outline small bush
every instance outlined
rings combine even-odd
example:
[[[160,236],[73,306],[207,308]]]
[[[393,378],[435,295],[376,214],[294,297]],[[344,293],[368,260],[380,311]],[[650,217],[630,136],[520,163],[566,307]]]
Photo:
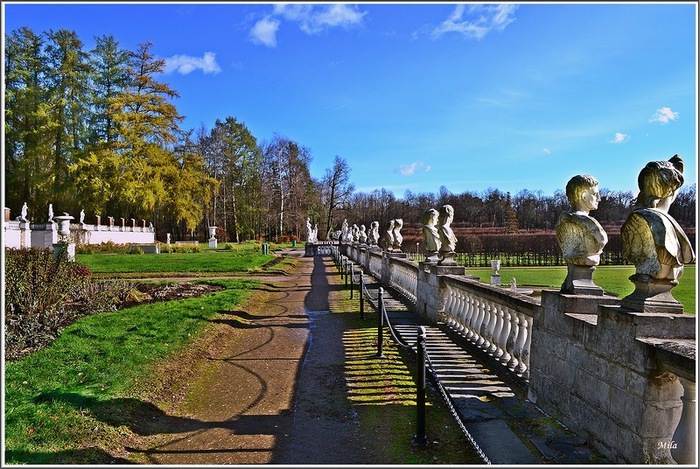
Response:
[[[131,245],[126,252],[128,254],[144,254],[144,252],[142,248],[136,245]]]
[[[72,262],[67,261],[65,253],[58,256],[48,249],[7,249],[5,265],[5,302],[6,306],[5,327],[5,351],[7,360],[14,360],[43,347],[55,339],[63,328],[81,316],[115,309],[124,296],[123,290],[128,287],[117,282],[96,282],[91,278],[92,272],[88,267]]]

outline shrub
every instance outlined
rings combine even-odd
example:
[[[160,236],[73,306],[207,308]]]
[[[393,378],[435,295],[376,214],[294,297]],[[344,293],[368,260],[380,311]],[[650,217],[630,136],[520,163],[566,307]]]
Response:
[[[131,245],[126,252],[128,254],[144,254],[144,252],[142,248],[136,245]]]
[[[92,272],[88,267],[72,262],[67,261],[65,252],[56,257],[49,249],[7,249],[5,265],[5,302],[6,306],[5,327],[5,353],[8,360],[16,359],[44,346],[59,336],[60,330],[71,323],[79,316],[115,309],[126,286],[115,283],[97,283],[91,278]]]

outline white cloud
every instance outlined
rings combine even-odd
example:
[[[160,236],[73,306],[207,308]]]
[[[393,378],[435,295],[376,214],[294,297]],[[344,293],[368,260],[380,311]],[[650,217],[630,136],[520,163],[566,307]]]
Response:
[[[511,4],[495,4],[483,5],[473,4],[469,5],[465,4],[458,4],[449,18],[444,21],[431,32],[434,37],[439,37],[448,33],[456,33],[461,34],[467,38],[480,40],[493,30],[502,31],[507,26],[515,20],[515,11],[519,6]]]
[[[620,132],[616,132],[614,137],[610,140],[609,139],[609,143],[619,144],[627,142],[630,138],[629,135]]]
[[[650,120],[650,122],[659,122],[662,124],[666,124],[670,121],[676,120],[679,116],[679,113],[672,111],[669,107],[661,107],[663,108],[657,109],[655,114]]]
[[[277,42],[276,39],[276,34],[280,25],[280,21],[267,16],[256,23],[250,31],[250,35],[251,39],[254,44],[261,44],[270,47],[276,47]]]
[[[541,151],[543,151],[543,153],[547,154],[551,154],[551,150],[549,148],[545,148]]]
[[[410,176],[414,174],[416,170],[421,169],[426,173],[432,169],[430,165],[426,165],[422,162],[414,162],[408,165],[400,165],[397,170],[401,175],[406,176]]]
[[[347,28],[361,24],[364,16],[367,12],[361,12],[349,5],[343,4],[320,5],[302,4],[275,4],[273,14],[278,15],[289,21],[293,21],[298,23],[301,30],[308,34],[317,34],[327,29],[335,27],[342,27]]]
[[[186,75],[200,68],[204,74],[215,74],[221,72],[221,68],[216,61],[216,55],[212,52],[205,52],[202,57],[196,57],[184,55],[176,55],[165,59],[164,73],[169,74],[175,72]]]

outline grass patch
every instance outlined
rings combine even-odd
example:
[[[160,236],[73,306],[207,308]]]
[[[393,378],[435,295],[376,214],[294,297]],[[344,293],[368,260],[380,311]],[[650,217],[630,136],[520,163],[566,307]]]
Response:
[[[555,267],[504,267],[500,269],[501,280],[506,286],[514,276],[519,286],[529,286],[559,289],[566,276],[567,269],[564,265]],[[635,271],[634,266],[597,266],[593,276],[594,283],[602,288],[608,293],[614,294],[621,298],[631,294],[634,290],[634,286],[629,278]],[[679,285],[672,290],[673,296],[684,305],[685,313],[696,313],[696,277],[697,269],[696,264],[690,264],[685,266],[683,274],[679,281]],[[488,268],[469,268],[466,273],[478,276],[482,282],[489,283],[492,270]]]
[[[150,412],[157,412],[153,405],[140,398],[139,383],[147,382],[154,368],[180,350],[204,329],[214,315],[231,308],[243,300],[255,281],[231,279],[207,282],[224,286],[225,290],[198,298],[143,305],[114,312],[85,317],[68,327],[52,345],[20,361],[6,364],[5,375],[5,435],[6,461],[10,464],[94,464],[116,462],[110,454],[118,447],[118,442],[133,431],[143,430],[131,422],[142,422]]]

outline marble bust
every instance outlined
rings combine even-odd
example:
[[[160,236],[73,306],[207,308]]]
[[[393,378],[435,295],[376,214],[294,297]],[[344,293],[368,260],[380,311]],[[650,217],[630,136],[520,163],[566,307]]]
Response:
[[[683,172],[684,164],[681,156],[675,155],[667,161],[651,161],[641,171],[638,177],[639,193],[632,211],[621,228],[622,248],[624,257],[635,266],[636,272],[630,278],[635,285],[635,291],[623,300],[622,305],[628,308],[651,312],[683,312],[683,307],[671,294],[671,289],[676,286],[686,264],[695,261],[695,254],[687,236],[675,219],[667,212],[684,182]]]
[[[569,180],[566,187],[566,193],[572,209],[562,213],[555,224],[556,238],[567,265],[567,276],[561,288],[562,293],[603,295],[604,291],[593,283],[591,275],[600,261],[600,256],[608,240],[607,234],[598,221],[589,215],[590,211],[597,209],[600,201],[598,180],[589,175],[576,175]]]
[[[438,259],[438,252],[441,246],[440,236],[437,229],[437,226],[439,214],[437,210],[430,208],[424,213],[423,220],[423,237],[426,260],[425,263],[437,263]]]
[[[401,245],[403,240],[403,236],[401,235],[400,231],[403,226],[403,220],[400,218],[394,220],[394,227],[392,232],[393,242],[392,247],[394,252],[401,252]]]
[[[394,241],[393,236],[395,220],[391,219],[389,223],[389,226],[386,231],[384,236],[385,248],[386,251],[392,251],[393,249]]]
[[[366,231],[366,227],[363,223],[360,227],[358,235],[358,240],[360,244],[367,244],[368,236]]]
[[[370,246],[377,246],[379,241],[379,222],[377,221],[372,221],[370,225],[370,230],[369,234],[368,239]]]
[[[438,264],[443,265],[458,265],[454,258],[457,240],[450,225],[454,217],[454,208],[450,205],[443,205],[439,212],[438,223],[438,232],[441,245],[439,249],[440,260],[439,260]]]

